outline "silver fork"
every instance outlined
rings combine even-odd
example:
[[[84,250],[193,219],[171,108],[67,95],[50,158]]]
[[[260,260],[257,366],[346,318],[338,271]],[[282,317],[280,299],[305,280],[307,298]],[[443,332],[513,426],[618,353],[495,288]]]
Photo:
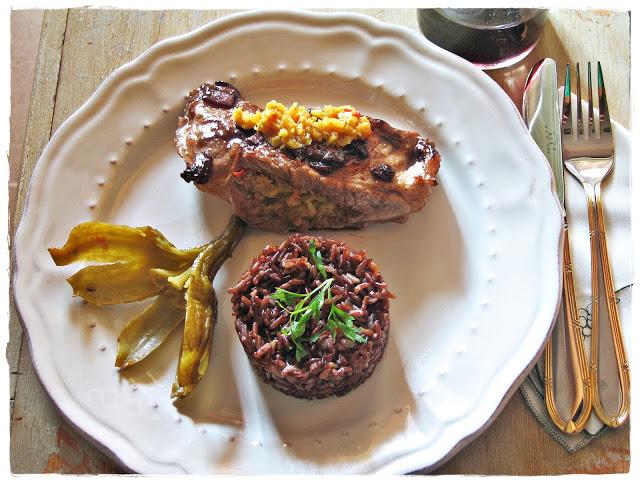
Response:
[[[588,67],[588,126],[584,126],[581,97],[579,64],[576,65],[577,128],[574,133],[572,119],[570,65],[567,64],[566,71],[561,125],[562,133],[562,158],[567,170],[583,184],[587,200],[591,255],[592,321],[590,378],[590,388],[592,392],[593,408],[599,418],[608,426],[617,427],[624,423],[629,416],[630,404],[630,379],[629,366],[624,346],[613,284],[612,274],[609,260],[601,196],[601,184],[614,165],[614,146],[605,88],[600,62],[597,63],[597,82],[599,106],[599,130],[594,120],[591,67],[590,61]],[[598,275],[601,264],[605,289],[607,308],[615,350],[621,398],[617,414],[613,416],[608,415],[602,405],[599,393],[599,312],[598,308],[599,298]]]

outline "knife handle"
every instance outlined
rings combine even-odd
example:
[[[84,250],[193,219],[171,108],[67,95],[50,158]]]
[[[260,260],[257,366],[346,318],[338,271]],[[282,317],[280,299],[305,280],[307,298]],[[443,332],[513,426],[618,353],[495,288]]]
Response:
[[[571,408],[571,416],[565,421],[560,415],[557,409],[554,392],[553,363],[553,340],[552,335],[545,348],[545,400],[548,412],[553,423],[561,430],[566,433],[571,434],[580,432],[586,424],[592,408],[593,393],[590,380],[590,372],[577,309],[569,243],[569,231],[566,222],[563,232],[563,293],[565,328],[565,335],[567,339],[574,395],[573,404]]]

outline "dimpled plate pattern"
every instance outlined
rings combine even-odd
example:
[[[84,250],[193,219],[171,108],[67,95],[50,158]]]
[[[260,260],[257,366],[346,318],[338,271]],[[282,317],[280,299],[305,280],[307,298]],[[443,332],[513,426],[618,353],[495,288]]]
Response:
[[[28,337],[34,365],[47,392],[68,420],[129,469],[144,473],[401,473],[437,465],[461,448],[492,421],[532,364],[550,330],[559,299],[560,208],[552,189],[551,171],[506,94],[480,70],[431,44],[409,29],[387,25],[361,15],[299,12],[249,12],[224,18],[188,34],[161,42],[110,75],[91,98],[59,128],[43,152],[33,176],[25,212],[16,236],[15,296]],[[274,97],[283,102],[351,104],[400,128],[413,129],[434,140],[443,160],[437,187],[425,208],[406,223],[372,226],[362,231],[323,232],[364,250],[378,263],[393,293],[391,338],[383,359],[369,381],[344,397],[313,401],[290,398],[255,379],[233,328],[228,290],[265,243],[280,243],[284,235],[250,230],[214,281],[220,304],[210,369],[195,392],[186,400],[173,403],[168,399],[181,337],[179,330],[150,358],[122,375],[114,368],[117,332],[141,304],[97,308],[73,298],[66,280],[79,266],[55,267],[45,248],[62,245],[73,225],[90,220],[156,227],[180,248],[199,244],[220,232],[231,212],[228,206],[179,179],[183,164],[175,152],[171,139],[187,93],[201,83],[216,80],[232,81],[249,100],[260,105]]]

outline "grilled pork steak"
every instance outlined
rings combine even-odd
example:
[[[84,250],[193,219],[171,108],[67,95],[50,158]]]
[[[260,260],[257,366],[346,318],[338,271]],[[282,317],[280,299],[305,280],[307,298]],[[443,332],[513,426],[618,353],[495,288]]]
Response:
[[[184,113],[179,119],[175,139],[176,149],[187,165],[181,176],[185,181],[194,183],[198,188],[227,200],[238,216],[251,226],[272,231],[305,230],[313,228],[329,228],[362,227],[369,223],[391,221],[404,222],[410,214],[424,207],[431,188],[437,184],[435,178],[440,166],[440,156],[431,142],[414,132],[395,129],[383,120],[370,118],[372,134],[365,140],[355,140],[344,147],[315,143],[297,150],[274,148],[260,133],[239,128],[232,118],[233,109],[240,106],[244,111],[257,112],[259,108],[243,99],[236,87],[224,82],[203,85],[190,93]]]

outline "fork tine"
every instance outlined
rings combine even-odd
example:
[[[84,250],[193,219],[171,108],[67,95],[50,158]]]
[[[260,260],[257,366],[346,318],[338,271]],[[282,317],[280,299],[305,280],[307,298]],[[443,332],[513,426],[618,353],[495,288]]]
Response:
[[[595,137],[595,126],[594,119],[593,102],[593,98],[592,75],[591,64],[592,63],[588,62],[588,112],[589,132],[590,136]]]
[[[583,125],[582,102],[581,101],[581,91],[580,72],[579,63],[576,63],[576,79],[577,87],[576,85],[577,106],[577,110],[576,114],[577,118],[577,127],[578,137],[583,136],[584,132]]]
[[[611,133],[611,125],[605,88],[602,72],[600,61],[597,62],[598,82],[599,110],[600,136]]]
[[[570,135],[572,134],[572,121],[571,98],[570,70],[570,65],[568,63],[566,66],[565,81],[563,101],[562,120],[562,130],[563,134]]]

